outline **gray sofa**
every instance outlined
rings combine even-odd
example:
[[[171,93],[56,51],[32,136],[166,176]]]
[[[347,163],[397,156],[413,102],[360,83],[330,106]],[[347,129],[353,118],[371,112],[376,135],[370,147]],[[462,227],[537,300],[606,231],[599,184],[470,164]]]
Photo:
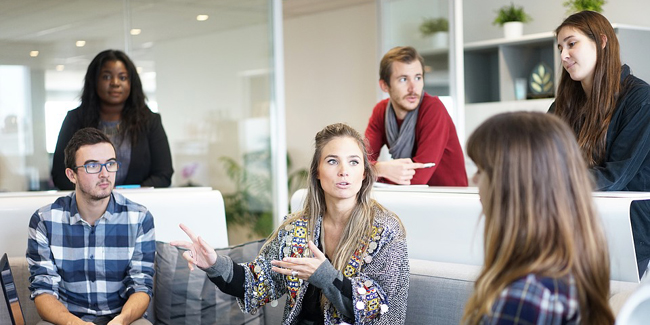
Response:
[[[411,259],[410,285],[406,324],[459,324],[465,303],[473,288],[473,282],[479,271],[479,267],[464,265]],[[40,319],[33,303],[29,298],[28,281],[29,274],[25,257],[12,257],[10,261],[11,266],[19,293],[19,297],[24,311],[27,324],[34,324]],[[619,310],[626,296],[636,288],[638,284],[612,281],[612,297],[610,301],[615,311]],[[266,306],[260,316],[247,324],[281,324],[283,309],[283,303],[275,307]],[[0,324],[6,324],[8,320],[7,315],[0,313]],[[210,322],[217,324],[226,324],[231,322],[221,322],[222,317],[217,317],[217,321]],[[185,324],[184,320],[179,319],[173,324]],[[160,268],[158,272],[165,272]]]

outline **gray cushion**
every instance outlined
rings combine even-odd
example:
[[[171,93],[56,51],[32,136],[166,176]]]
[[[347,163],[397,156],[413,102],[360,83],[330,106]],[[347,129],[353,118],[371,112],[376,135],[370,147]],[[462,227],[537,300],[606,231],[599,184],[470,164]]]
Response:
[[[223,293],[209,280],[203,271],[196,269],[190,273],[187,263],[181,256],[182,251],[164,242],[156,242],[156,272],[154,293],[156,324],[252,324],[263,324],[263,312],[252,315],[242,313],[234,297]],[[217,253],[230,256],[236,263],[252,261],[258,254],[265,240],[260,240],[222,249],[216,249]]]
[[[473,290],[474,281],[480,270],[480,266],[475,266],[410,259],[410,281],[406,320],[406,324],[428,324],[435,325],[460,324],[465,304]]]

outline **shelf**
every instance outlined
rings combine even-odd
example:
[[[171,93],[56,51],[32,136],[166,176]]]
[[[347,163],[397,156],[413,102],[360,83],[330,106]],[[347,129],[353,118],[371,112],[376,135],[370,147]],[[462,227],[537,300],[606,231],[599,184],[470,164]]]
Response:
[[[450,96],[449,56],[448,48],[436,48],[438,49],[420,50],[418,51],[425,61],[424,91],[432,95],[439,96]]]
[[[530,34],[521,36],[521,37],[509,39],[503,38],[482,41],[467,43],[464,46],[465,51],[479,50],[486,48],[493,48],[502,45],[524,45],[533,43],[537,43],[547,41],[555,42],[555,36],[553,32],[544,32],[542,33]]]
[[[465,75],[465,84],[466,104],[510,101],[515,100],[515,89],[514,85],[516,79],[524,79],[528,80],[533,70],[538,64],[543,63],[554,73],[559,70],[559,59],[556,54],[555,35],[551,32],[540,33],[527,35],[518,38],[510,39],[505,38],[469,43],[465,45],[464,53]],[[558,78],[553,77],[555,87]],[[527,97],[531,91],[527,88]]]
[[[437,49],[419,50],[418,49],[418,53],[422,56],[424,57],[427,56],[448,56],[449,50],[449,48],[435,48]]]

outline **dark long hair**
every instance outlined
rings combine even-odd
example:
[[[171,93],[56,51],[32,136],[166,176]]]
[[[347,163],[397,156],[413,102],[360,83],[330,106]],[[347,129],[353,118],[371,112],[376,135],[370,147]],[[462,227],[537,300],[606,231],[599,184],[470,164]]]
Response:
[[[99,53],[92,61],[88,67],[84,82],[84,86],[81,97],[82,127],[98,127],[100,120],[101,101],[97,93],[97,82],[103,66],[106,62],[111,62],[120,61],[126,66],[130,81],[130,93],[125,103],[121,115],[121,127],[119,131],[122,136],[129,134],[131,141],[134,145],[139,135],[144,129],[152,113],[145,102],[146,98],[139,75],[134,64],[124,52],[117,50],[106,50]]]
[[[570,274],[575,280],[582,324],[614,324],[614,318],[608,303],[610,267],[608,248],[604,232],[592,200],[592,183],[580,149],[570,128],[557,117],[549,114],[526,112],[500,114],[488,119],[473,132],[467,143],[467,154],[487,178],[487,185],[480,195],[485,218],[484,241],[484,266],[475,284],[475,290],[466,305],[464,315],[465,324],[478,324],[483,316],[489,315],[493,304],[505,287],[517,279],[531,273],[546,277],[561,278]]]
[[[583,89],[580,82],[572,80],[567,71],[562,67],[561,77],[555,102],[555,114],[568,123],[575,133],[584,158],[590,167],[599,165],[605,157],[607,130],[612,118],[619,97],[620,87],[621,65],[619,43],[610,22],[601,14],[590,11],[582,11],[569,16],[555,31],[556,35],[565,27],[574,28],[596,43],[597,59],[594,73],[592,88],[588,97]],[[606,37],[606,44],[603,48],[602,35]]]

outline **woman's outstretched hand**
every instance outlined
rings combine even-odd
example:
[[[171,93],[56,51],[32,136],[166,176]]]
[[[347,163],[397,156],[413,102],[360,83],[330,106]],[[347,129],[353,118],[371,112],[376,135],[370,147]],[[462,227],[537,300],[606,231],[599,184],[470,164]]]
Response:
[[[304,280],[308,280],[311,276],[326,259],[325,255],[324,255],[312,241],[308,241],[308,246],[314,257],[309,257],[295,258],[285,257],[280,261],[272,261],[272,270],[276,272],[284,275],[297,277]]]
[[[215,264],[217,259],[217,255],[213,248],[204,240],[200,236],[196,236],[193,231],[183,224],[181,222],[180,228],[187,234],[191,241],[191,243],[186,241],[174,241],[170,242],[170,245],[182,248],[187,250],[182,255],[184,259],[188,261],[189,270],[193,270],[195,265],[203,269],[207,268]]]

